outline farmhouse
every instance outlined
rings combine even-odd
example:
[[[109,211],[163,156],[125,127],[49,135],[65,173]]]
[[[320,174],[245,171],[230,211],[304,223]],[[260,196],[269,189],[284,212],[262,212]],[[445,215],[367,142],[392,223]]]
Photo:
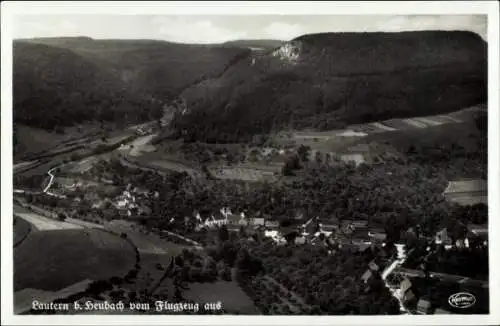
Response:
[[[448,235],[447,229],[445,228],[436,233],[435,238],[435,244],[439,245],[442,244],[446,247],[444,248],[448,248],[452,246],[452,241],[450,237]]]
[[[445,198],[449,201],[454,202],[460,205],[473,205],[479,203],[488,204],[487,195],[487,181],[483,180],[465,180],[463,181],[451,181],[448,185],[443,194]]]

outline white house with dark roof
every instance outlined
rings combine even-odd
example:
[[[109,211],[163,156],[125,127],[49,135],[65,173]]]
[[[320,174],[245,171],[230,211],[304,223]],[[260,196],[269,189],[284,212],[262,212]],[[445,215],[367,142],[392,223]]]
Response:
[[[473,205],[479,203],[488,204],[487,187],[487,180],[477,179],[475,180],[471,180],[451,181],[448,185],[443,194],[445,198],[449,201],[456,203],[460,205]]]

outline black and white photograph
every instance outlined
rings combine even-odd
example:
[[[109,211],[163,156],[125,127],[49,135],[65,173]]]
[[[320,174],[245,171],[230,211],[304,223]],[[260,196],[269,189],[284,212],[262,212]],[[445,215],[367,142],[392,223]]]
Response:
[[[324,324],[416,324],[499,323],[498,252],[498,143],[498,2],[456,2],[441,6],[436,2],[406,3],[400,2],[344,3],[344,7],[333,2],[218,2],[211,5],[199,2],[106,3],[94,2],[19,3],[2,6],[2,64],[2,324],[11,324],[108,321],[177,323],[187,325],[201,316],[215,325],[238,324],[314,325],[319,319]]]

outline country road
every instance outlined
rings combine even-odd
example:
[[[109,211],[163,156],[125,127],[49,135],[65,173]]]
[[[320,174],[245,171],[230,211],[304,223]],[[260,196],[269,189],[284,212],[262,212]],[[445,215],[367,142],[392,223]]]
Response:
[[[168,171],[172,171],[181,173],[184,172],[188,173],[191,177],[195,178],[199,178],[202,176],[201,172],[182,164],[177,162],[161,161],[162,166],[155,166],[151,164],[147,166],[138,164],[129,160],[124,157],[120,157],[120,163],[128,167],[157,173],[164,175],[168,174]]]
[[[64,165],[60,165],[60,166],[55,167],[51,169],[47,172],[50,178],[49,182],[45,188],[43,190],[44,193],[47,193],[48,189],[50,188],[53,183],[55,177],[53,173],[52,172],[56,169],[63,166]]]
[[[405,259],[400,259],[396,258],[382,273],[382,278],[384,282],[386,287],[388,288],[392,295],[392,296],[398,300],[400,308],[400,310],[402,314],[411,315],[410,311],[406,308],[404,301],[404,293],[401,293],[400,289],[393,288],[389,285],[387,281],[387,277],[395,271],[398,267],[404,263]]]

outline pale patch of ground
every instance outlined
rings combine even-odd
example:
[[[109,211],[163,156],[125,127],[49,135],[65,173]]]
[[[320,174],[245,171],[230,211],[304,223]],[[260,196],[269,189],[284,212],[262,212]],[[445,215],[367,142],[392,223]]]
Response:
[[[138,250],[142,254],[154,254],[158,255],[169,254],[168,249],[167,251],[168,246],[165,242],[160,239],[160,237],[152,233],[148,234],[144,234],[126,226],[126,225],[115,221],[107,224],[105,228],[116,233],[125,233],[130,240],[134,243]]]
[[[337,135],[337,136],[346,137],[363,137],[368,135],[367,133],[363,132],[356,131],[352,130],[346,130],[338,134]]]
[[[261,170],[248,167],[218,167],[211,170],[217,178],[226,179],[235,179],[249,181],[257,181],[274,177],[274,172],[272,171]]]
[[[90,170],[93,166],[98,160],[98,158],[93,156],[80,161],[74,163],[69,166],[68,171],[72,173],[77,173],[84,172]]]
[[[65,220],[69,223],[80,226],[86,228],[97,228],[104,229],[104,226],[102,225],[90,222],[77,219],[69,218],[68,218]]]
[[[414,119],[403,119],[402,121],[412,126],[419,128],[425,128],[427,127],[424,123],[417,121]]]
[[[339,157],[346,163],[351,161],[355,163],[356,165],[360,165],[360,164],[365,162],[365,159],[363,155],[361,154],[344,154]]]
[[[37,230],[42,231],[52,230],[69,229],[79,229],[84,228],[80,225],[78,225],[71,223],[65,222],[52,219],[33,213],[16,213],[14,214],[25,220],[33,225]]]
[[[299,134],[295,134],[292,136],[296,139],[314,139],[323,140],[327,140],[331,139],[332,136],[330,135],[309,135]]]
[[[461,120],[449,115],[439,115],[438,117],[446,120],[451,123],[459,123],[463,122]]]
[[[488,204],[488,197],[489,196],[469,194],[471,195],[466,195],[450,197],[450,199],[449,200],[463,206],[472,205],[474,205],[480,203],[484,204]]]
[[[430,126],[437,126],[442,124],[442,122],[432,119],[432,117],[427,117],[429,118],[420,117],[422,118],[417,118],[413,119],[416,120],[426,124]]]
[[[138,156],[142,155],[142,152],[149,152],[154,151],[154,146],[149,145],[150,141],[157,135],[155,134],[151,134],[153,135],[148,135],[140,137],[139,137],[126,146],[124,146],[124,149],[128,148],[130,151],[129,155],[134,156]]]
[[[28,161],[26,162],[19,162],[13,165],[13,169],[15,173],[17,169],[18,170],[27,167],[36,163],[36,161]]]
[[[45,303],[53,302],[55,300],[65,298],[77,293],[84,292],[92,282],[92,280],[87,279],[62,289],[59,291],[47,291],[36,289],[28,288],[18,291],[14,293],[14,313],[17,314],[29,311],[32,308],[32,304],[34,300]]]
[[[437,115],[432,117],[432,120],[438,122],[442,124],[446,124],[454,122],[446,116],[444,115]]]
[[[206,303],[212,303],[221,302],[223,309],[229,312],[236,312],[242,314],[257,314],[259,313],[253,302],[243,290],[239,286],[235,281],[228,282],[226,281],[219,281],[212,283],[188,283],[189,289],[184,291],[183,292],[183,296],[187,299],[192,300],[201,304]]]

